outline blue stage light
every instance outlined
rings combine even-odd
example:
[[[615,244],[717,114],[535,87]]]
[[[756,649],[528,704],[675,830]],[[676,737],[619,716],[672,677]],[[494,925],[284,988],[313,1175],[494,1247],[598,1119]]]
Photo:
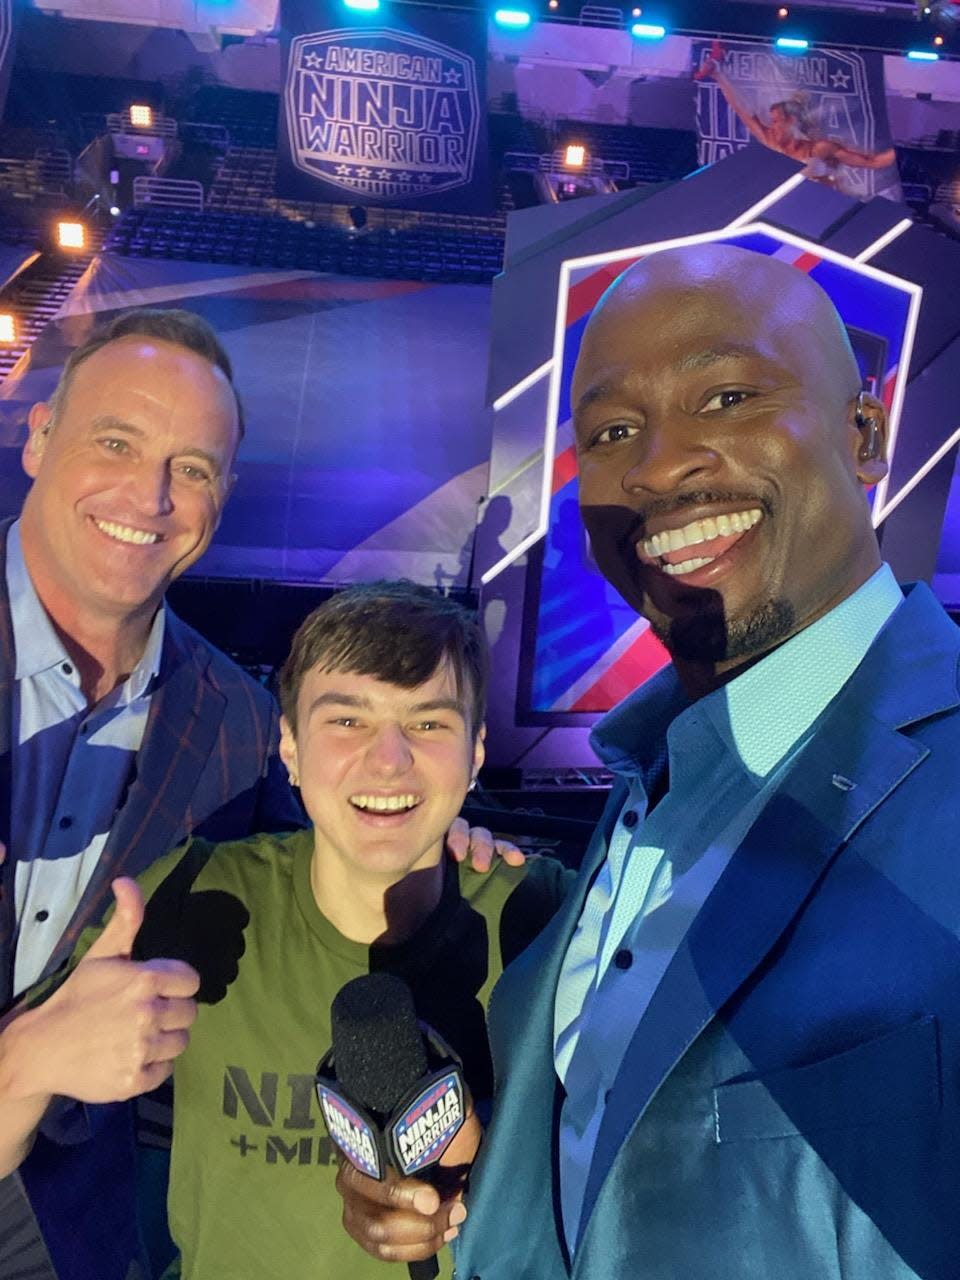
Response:
[[[939,60],[939,54],[933,51],[923,50],[907,50],[906,55],[907,59],[922,61],[935,61]]]
[[[343,0],[345,7],[353,10],[369,12],[375,12],[379,10],[380,4],[380,0]]]
[[[662,39],[666,34],[666,28],[661,24],[637,22],[630,27],[631,34],[638,39],[656,40]]]
[[[802,38],[788,37],[778,37],[775,41],[776,48],[786,52],[801,52],[807,50],[810,42],[806,39]]]
[[[523,29],[529,27],[532,20],[531,13],[525,10],[502,8],[494,12],[494,21],[500,26],[515,29]]]

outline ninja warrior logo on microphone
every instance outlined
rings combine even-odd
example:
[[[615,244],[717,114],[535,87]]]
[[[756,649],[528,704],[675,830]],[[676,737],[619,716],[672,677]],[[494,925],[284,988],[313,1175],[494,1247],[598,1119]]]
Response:
[[[430,1085],[390,1126],[392,1143],[400,1171],[409,1175],[437,1160],[463,1123],[464,1115],[462,1087],[458,1073],[452,1072]]]
[[[359,197],[376,198],[438,194],[466,184],[472,179],[480,117],[476,72],[473,59],[452,48],[426,38],[382,28],[362,31],[347,29],[300,35],[291,42],[284,95],[291,156],[295,167]]]
[[[373,1178],[380,1179],[382,1175],[380,1159],[375,1138],[368,1122],[341,1098],[319,1083],[317,1092],[329,1133],[331,1138],[356,1168]]]

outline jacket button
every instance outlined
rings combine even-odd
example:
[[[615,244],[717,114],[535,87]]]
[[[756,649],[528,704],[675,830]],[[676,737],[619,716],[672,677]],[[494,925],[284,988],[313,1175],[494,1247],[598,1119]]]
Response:
[[[628,810],[623,815],[622,819],[623,825],[629,829],[633,829],[638,824],[638,813],[634,810]]]

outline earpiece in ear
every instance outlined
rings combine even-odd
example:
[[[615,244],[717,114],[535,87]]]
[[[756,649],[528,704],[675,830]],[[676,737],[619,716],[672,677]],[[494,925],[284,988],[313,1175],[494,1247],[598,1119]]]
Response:
[[[876,417],[868,416],[864,413],[863,390],[858,392],[854,418],[857,428],[864,433],[864,438],[858,453],[858,461],[869,461],[878,455],[880,443]]]

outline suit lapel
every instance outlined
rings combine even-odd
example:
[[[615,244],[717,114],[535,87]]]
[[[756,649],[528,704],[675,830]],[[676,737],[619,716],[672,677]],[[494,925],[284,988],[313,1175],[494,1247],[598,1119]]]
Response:
[[[111,881],[119,875],[135,876],[174,846],[182,835],[196,785],[217,740],[225,709],[225,698],[205,677],[208,655],[205,649],[192,645],[177,618],[168,610],[160,677],[151,704],[143,741],[135,763],[135,773],[95,870],[72,919],[48,965],[48,972],[58,967],[71,952],[82,929],[100,918],[112,900]]]
[[[701,910],[663,978],[626,1051],[604,1114],[585,1191],[581,1238],[617,1154],[664,1080],[719,1010],[761,964],[813,892],[840,849],[858,827],[928,753],[922,743],[893,729],[957,703],[957,636],[938,606],[931,620],[929,595],[919,587],[920,599],[907,602],[823,720],[744,839]],[[923,654],[904,654],[910,632],[923,638]],[[910,656],[923,664],[924,680],[909,680]],[[878,683],[875,671],[898,671],[898,685]],[[880,723],[873,714],[879,706],[887,723]]]

